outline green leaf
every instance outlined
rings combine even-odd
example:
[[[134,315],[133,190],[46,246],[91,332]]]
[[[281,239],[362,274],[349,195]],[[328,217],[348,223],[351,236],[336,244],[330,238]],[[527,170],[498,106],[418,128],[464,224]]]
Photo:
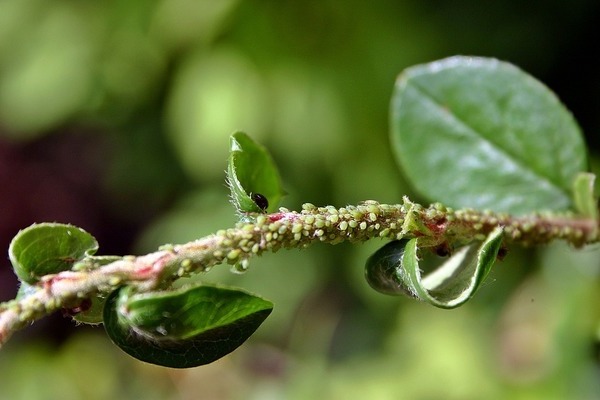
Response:
[[[248,339],[272,311],[273,303],[240,290],[213,286],[203,285],[183,288],[175,291],[134,294],[131,289],[126,287],[115,291],[108,298],[104,312],[104,320],[105,328],[112,341],[128,354],[142,361],[173,368],[188,368],[210,363],[230,353]]]
[[[397,80],[391,104],[391,141],[396,159],[417,191],[433,200],[455,207],[469,207],[522,214],[541,210],[565,210],[573,207],[572,187],[575,176],[587,166],[585,146],[580,130],[572,116],[552,92],[537,80],[510,64],[493,59],[473,57],[454,57],[407,69]]]
[[[498,227],[488,235],[485,241],[470,244],[459,249],[449,258],[426,276],[422,277],[417,253],[418,245],[418,239],[403,240],[390,242],[375,253],[367,261],[365,272],[368,283],[376,290],[382,293],[390,295],[406,295],[417,298],[440,308],[454,308],[463,304],[472,297],[486,277],[495,261],[502,242],[502,228]]]
[[[596,197],[594,195],[594,189],[595,175],[591,173],[579,173],[575,179],[573,188],[576,210],[580,215],[594,220],[598,220],[598,205]]]
[[[90,299],[84,299],[79,306],[73,309],[69,309],[68,311],[76,322],[93,325],[97,325],[103,322],[103,312],[106,301],[106,296],[95,296]]]
[[[15,272],[22,282],[34,283],[41,277],[48,274],[52,274],[71,269],[73,264],[85,257],[94,254],[98,248],[98,243],[94,237],[82,229],[71,225],[55,223],[40,223],[21,230],[12,240],[9,249],[9,257]]]
[[[230,139],[230,154],[228,162],[227,177],[231,192],[232,202],[238,211],[244,213],[254,212],[259,213],[266,211],[273,212],[277,210],[279,202],[284,193],[281,184],[279,173],[273,160],[265,148],[255,142],[247,135],[241,132],[235,132]]]
[[[402,277],[404,270],[399,268],[404,252],[409,241],[408,239],[402,239],[393,241],[383,246],[367,259],[365,270],[365,278],[367,282],[372,288],[381,293],[394,296],[399,295],[403,295],[411,297],[418,297],[412,288],[408,287],[405,283],[406,278]]]
[[[81,323],[96,325],[103,322],[103,311],[106,301],[106,294],[99,294],[88,299],[84,299],[78,307],[66,311],[68,312],[76,322]],[[117,261],[122,259],[124,257],[116,256],[104,255],[102,256],[88,256],[84,261],[75,263],[71,269],[75,271],[90,271]]]

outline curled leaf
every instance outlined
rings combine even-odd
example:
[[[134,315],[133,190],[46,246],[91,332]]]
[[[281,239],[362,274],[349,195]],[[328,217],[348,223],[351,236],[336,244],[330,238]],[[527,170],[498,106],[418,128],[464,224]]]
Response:
[[[471,244],[458,249],[453,255],[427,275],[422,278],[417,253],[418,239],[395,241],[387,244],[369,258],[366,265],[366,274],[367,280],[371,286],[382,293],[394,295],[403,294],[414,297],[440,308],[454,308],[460,306],[471,298],[484,280],[489,272],[496,259],[502,242],[503,232],[502,228],[498,227],[488,235],[484,241]]]
[[[405,248],[409,240],[403,239],[389,242],[378,250],[371,256],[367,260],[365,268],[365,278],[370,286],[375,290],[381,293],[389,295],[407,295],[413,297],[417,296],[405,283],[405,278],[401,276],[405,271],[397,267],[402,261]]]
[[[103,322],[103,311],[106,300],[106,295],[100,293],[90,298],[84,299],[82,301],[77,307],[66,310],[66,314],[70,315],[76,322],[81,323],[95,325],[99,324]],[[84,261],[75,263],[72,268],[75,271],[80,271],[93,270],[121,259],[123,258],[119,256],[102,255],[104,256],[88,256]]]
[[[247,213],[251,212],[260,213],[267,211],[274,212],[277,208],[280,200],[284,193],[282,189],[278,170],[268,151],[262,146],[255,142],[247,135],[241,132],[235,132],[230,139],[230,154],[228,162],[227,177],[231,192],[231,199],[238,212]]]
[[[85,324],[96,325],[103,322],[103,312],[106,300],[106,297],[99,296],[95,296],[90,299],[84,299],[80,305],[72,309],[67,310],[67,312],[76,322]]]
[[[32,225],[20,231],[12,240],[9,249],[9,257],[15,272],[21,281],[34,284],[41,276],[52,274],[71,269],[76,262],[87,256],[93,255],[98,250],[98,243],[94,237],[82,229],[68,224],[52,223],[41,223]]]
[[[273,303],[240,290],[213,286],[203,285],[183,288],[175,291],[136,294],[126,287],[117,290],[108,297],[104,310],[104,320],[105,328],[112,341],[128,354],[142,361],[173,368],[188,368],[210,363],[230,353],[248,339],[272,311]]]

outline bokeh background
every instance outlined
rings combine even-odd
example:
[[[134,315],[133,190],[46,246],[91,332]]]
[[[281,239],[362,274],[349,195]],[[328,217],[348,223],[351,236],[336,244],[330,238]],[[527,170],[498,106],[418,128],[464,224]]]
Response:
[[[98,237],[102,254],[144,254],[162,244],[184,242],[234,224],[235,218],[223,180],[230,133],[242,129],[269,148],[280,168],[288,194],[282,205],[297,210],[303,202],[341,206],[368,199],[397,203],[405,193],[419,201],[428,202],[412,192],[392,158],[388,143],[388,105],[395,78],[405,67],[457,54],[490,56],[513,62],[549,85],[572,111],[585,131],[593,170],[598,171],[600,87],[598,58],[594,56],[600,22],[600,3],[592,0],[529,2],[506,0],[497,2],[414,0],[349,1],[137,0],[84,1],[0,0],[0,248],[6,249],[18,230],[34,222],[57,221],[79,225]],[[17,333],[0,354],[0,399],[310,399],[600,399],[599,292],[600,252],[596,246],[577,252],[559,243],[542,249],[512,249],[472,302],[455,311],[443,311],[405,299],[384,297],[369,289],[363,278],[364,260],[383,243],[375,241],[362,245],[315,246],[304,251],[286,251],[253,260],[246,275],[232,275],[225,266],[213,269],[205,278],[252,290],[276,302],[274,313],[245,346],[212,365],[188,370],[171,370],[136,362],[111,344],[100,327],[78,326],[57,314]],[[0,301],[13,298],[18,287],[7,258],[0,261]]]

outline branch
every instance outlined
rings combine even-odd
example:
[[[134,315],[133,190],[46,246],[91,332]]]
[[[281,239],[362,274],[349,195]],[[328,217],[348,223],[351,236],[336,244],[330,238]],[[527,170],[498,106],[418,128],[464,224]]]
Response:
[[[207,271],[216,264],[238,264],[264,252],[275,252],[283,248],[305,248],[314,243],[336,244],[344,241],[359,242],[374,238],[394,239],[418,237],[421,247],[443,246],[449,243],[464,243],[483,238],[497,226],[504,227],[505,240],[527,246],[544,244],[557,239],[564,240],[577,247],[600,241],[597,221],[574,216],[538,215],[520,217],[472,210],[453,210],[437,204],[425,208],[404,198],[404,204],[387,205],[368,200],[356,206],[337,208],[332,206],[316,207],[311,204],[304,204],[300,213],[281,208],[276,214],[252,214],[252,222],[240,222],[234,227],[186,244],[163,246],[159,251],[138,257],[126,256],[115,262],[99,267],[91,260],[84,259],[77,266],[77,271],[65,271],[57,274],[45,276],[25,294],[14,300],[0,304],[0,347],[19,329],[49,314],[64,308],[72,308],[96,294],[107,294],[123,285],[133,286],[141,292],[168,288],[172,282],[181,277]]]

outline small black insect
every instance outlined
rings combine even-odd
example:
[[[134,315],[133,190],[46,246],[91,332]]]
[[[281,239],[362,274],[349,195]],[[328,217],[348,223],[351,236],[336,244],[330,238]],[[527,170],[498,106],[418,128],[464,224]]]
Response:
[[[266,211],[269,205],[267,198],[263,195],[258,193],[252,193],[250,196],[251,198],[255,203],[262,211]]]
[[[446,242],[434,248],[434,251],[437,256],[442,257],[447,257],[451,255],[452,253],[452,249],[450,245]]]
[[[503,246],[499,248],[499,250],[496,257],[498,261],[503,261],[506,256],[507,256],[508,252],[508,248]]]

